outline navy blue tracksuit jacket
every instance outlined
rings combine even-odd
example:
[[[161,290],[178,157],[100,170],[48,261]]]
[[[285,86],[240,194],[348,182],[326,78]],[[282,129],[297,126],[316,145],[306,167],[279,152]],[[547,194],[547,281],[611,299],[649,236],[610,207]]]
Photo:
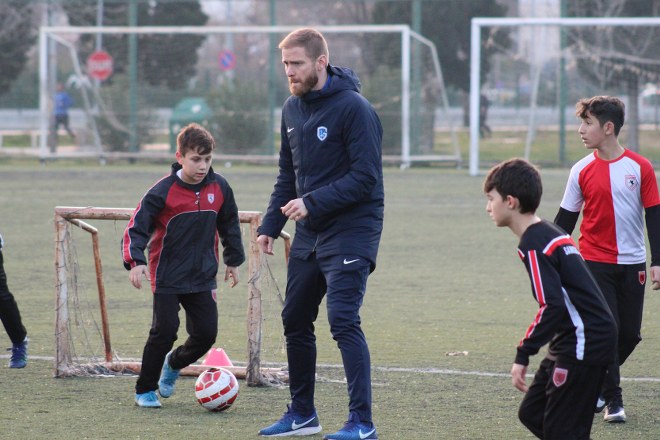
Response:
[[[301,97],[290,96],[283,106],[281,133],[282,143],[279,161],[280,172],[259,232],[272,237],[278,237],[287,220],[279,209],[293,199],[302,197],[309,212],[307,219],[296,223],[295,239],[290,253],[293,257],[305,259],[313,252],[320,258],[341,254],[358,255],[369,260],[374,270],[383,223],[384,209],[384,194],[381,151],[382,127],[378,117],[368,101],[360,95],[360,83],[353,71],[347,68],[328,66],[329,81],[322,90],[309,92]]]

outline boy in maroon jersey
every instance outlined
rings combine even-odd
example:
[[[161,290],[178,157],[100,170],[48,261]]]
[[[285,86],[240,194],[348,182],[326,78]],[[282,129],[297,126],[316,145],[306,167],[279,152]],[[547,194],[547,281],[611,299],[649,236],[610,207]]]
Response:
[[[620,368],[641,340],[641,329],[644,295],[647,278],[643,212],[645,216],[652,257],[649,271],[654,290],[660,289],[660,197],[653,167],[647,159],[620,145],[618,135],[624,121],[625,105],[616,97],[596,96],[578,101],[575,114],[582,120],[578,132],[586,148],[594,151],[573,165],[555,223],[571,234],[575,227],[580,211],[583,210],[583,219],[580,227],[579,248],[600,287],[617,322],[619,331],[617,357],[609,367],[596,412],[600,412],[606,405],[604,420],[608,422],[626,422],[620,383]]]
[[[541,201],[542,185],[539,173],[529,162],[521,159],[511,159],[492,168],[483,184],[487,199],[486,210],[497,226],[507,226],[519,237],[518,254],[529,274],[533,296],[539,305],[538,313],[519,344],[511,373],[513,386],[526,393],[519,410],[519,420],[540,439],[588,440],[593,422],[593,412],[608,364],[613,360],[617,331],[615,321],[602,294],[570,236],[551,222],[539,218],[535,212]],[[535,354],[548,342],[549,346],[529,388],[525,380],[530,356]]]
[[[216,300],[216,277],[220,259],[218,244],[223,246],[222,260],[226,266],[224,280],[231,280],[231,288],[239,282],[238,266],[246,260],[242,244],[238,210],[231,187],[224,177],[214,172],[211,165],[215,141],[207,130],[196,124],[189,124],[180,131],[177,137],[176,163],[172,165],[171,173],[160,180],[149,189],[138,205],[125,230],[122,242],[122,252],[125,269],[130,270],[129,278],[132,285],[140,290],[143,277],[150,281],[153,295],[153,321],[143,353],[141,370],[136,385],[135,401],[138,406],[148,408],[161,408],[156,389],[164,399],[172,395],[180,370],[197,360],[211,348],[216,339],[218,316]],[[186,314],[186,326],[189,336],[185,342],[172,350],[180,323],[178,313],[182,306]],[[147,269],[146,249],[148,249],[149,264]]]

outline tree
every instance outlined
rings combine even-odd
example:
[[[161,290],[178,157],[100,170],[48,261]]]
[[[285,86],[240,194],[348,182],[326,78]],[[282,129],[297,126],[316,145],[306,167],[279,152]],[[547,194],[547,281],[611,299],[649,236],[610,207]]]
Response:
[[[153,86],[163,85],[171,89],[179,89],[184,87],[188,79],[195,75],[198,58],[197,50],[205,39],[204,35],[139,35],[138,40],[138,65],[139,79]],[[207,23],[208,17],[202,10],[198,1],[184,1],[153,0],[138,2],[137,25],[142,26],[199,26]],[[74,26],[88,26],[96,24],[97,4],[86,0],[68,0],[62,5],[69,19],[69,23]],[[105,34],[103,38],[103,48],[113,56],[115,73],[124,73],[127,68],[128,36]],[[129,24],[129,7],[127,2],[107,2],[104,6],[103,26],[125,26]],[[86,35],[81,38],[80,55],[85,58],[95,50],[95,35]]]
[[[0,67],[0,95],[6,93],[25,66],[28,59],[28,52],[35,42],[36,38],[36,28],[33,24],[35,6],[24,0],[9,0],[0,3]]]
[[[660,72],[660,66],[657,61],[660,57],[660,27],[615,27],[609,26],[600,28],[573,28],[567,34],[572,56],[576,57],[578,72],[601,89],[622,88],[628,96],[627,112],[628,132],[627,144],[630,150],[639,151],[639,116],[638,99],[640,92],[640,85],[646,82],[656,82]],[[656,0],[577,0],[568,4],[567,15],[573,17],[656,17],[660,15],[660,2]]]

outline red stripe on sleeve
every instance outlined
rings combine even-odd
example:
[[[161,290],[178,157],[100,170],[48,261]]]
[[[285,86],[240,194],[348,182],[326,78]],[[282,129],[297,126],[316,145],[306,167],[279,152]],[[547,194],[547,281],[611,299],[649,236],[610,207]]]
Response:
[[[541,306],[538,311],[534,320],[527,330],[525,334],[524,339],[520,341],[520,345],[522,345],[524,340],[529,338],[532,334],[535,329],[541,321],[542,320],[542,316],[546,308],[546,305]]]
[[[532,283],[536,299],[541,307],[539,309],[534,320],[527,330],[524,338],[520,343],[522,346],[523,341],[531,336],[535,329],[541,321],[544,312],[546,308],[543,286],[536,251],[532,250],[528,252],[528,253]]]
[[[565,235],[556,238],[551,241],[542,252],[546,255],[552,255],[557,248],[566,245],[575,246],[575,243],[569,235]]]
[[[124,231],[122,251],[124,261],[129,264],[130,264],[131,268],[135,266],[135,263],[130,252],[131,239],[129,232],[133,226],[135,222],[135,214],[139,211],[141,206],[141,201],[137,207],[130,219],[128,224]]]
[[[532,282],[535,294],[537,301],[541,306],[545,306],[545,300],[542,280],[538,263],[538,258],[535,250],[529,251],[529,255],[530,273],[532,278]]]

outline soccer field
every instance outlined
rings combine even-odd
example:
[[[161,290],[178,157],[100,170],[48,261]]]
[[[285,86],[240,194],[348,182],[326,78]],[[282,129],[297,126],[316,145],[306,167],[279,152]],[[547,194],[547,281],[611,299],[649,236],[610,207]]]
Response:
[[[516,254],[517,238],[507,229],[495,228],[485,211],[481,177],[469,177],[466,170],[415,168],[404,171],[385,169],[386,219],[376,272],[371,276],[362,312],[363,326],[370,345],[373,368],[374,419],[381,439],[533,439],[516,418],[522,394],[513,388],[508,374],[518,342],[537,311],[525,270]],[[150,438],[187,439],[254,439],[258,430],[281,416],[289,397],[287,388],[247,387],[242,380],[239,398],[229,411],[217,414],[207,412],[194,401],[193,377],[182,377],[174,396],[164,400],[161,410],[144,410],[133,405],[135,377],[53,378],[55,281],[53,207],[58,206],[134,207],[147,188],[168,171],[168,166],[118,163],[102,167],[88,163],[57,162],[41,165],[30,161],[0,160],[0,231],[6,240],[5,269],[30,337],[30,360],[26,370],[7,369],[7,356],[2,356],[0,370],[0,439],[127,439]],[[642,342],[622,369],[627,424],[606,426],[598,414],[591,436],[596,439],[660,439],[660,308],[660,293],[647,289]],[[119,237],[126,223],[116,222],[102,239],[102,253],[113,342],[130,355],[140,356],[150,323],[150,292],[131,289],[119,253]],[[324,433],[339,429],[347,416],[347,399],[340,357],[322,311],[317,324],[318,362],[317,408]],[[233,187],[240,211],[264,211],[278,170],[274,167],[223,166],[218,162],[216,170],[226,176]],[[248,343],[241,337],[247,323],[241,313],[223,314],[226,309],[245,311],[247,267],[243,267],[241,284],[234,290],[222,289],[219,304],[221,320],[218,342],[234,359],[241,360]],[[544,195],[539,214],[552,220],[560,202],[568,170],[543,170]],[[81,251],[90,244],[87,237],[79,232],[76,245]],[[529,363],[532,374],[542,357],[540,353]],[[273,260],[276,269],[283,250],[280,246]],[[9,346],[5,332],[0,337]],[[182,327],[179,342],[186,336]],[[294,232],[290,222],[285,229]]]

